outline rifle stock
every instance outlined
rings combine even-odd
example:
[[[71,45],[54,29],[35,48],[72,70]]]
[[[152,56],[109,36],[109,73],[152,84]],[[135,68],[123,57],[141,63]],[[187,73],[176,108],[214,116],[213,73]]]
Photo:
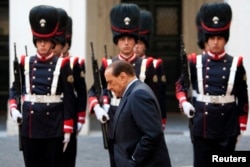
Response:
[[[108,46],[104,45],[104,51],[106,60],[108,57],[107,51],[107,47]]]
[[[187,97],[188,101],[192,103],[192,93],[191,86],[190,75],[190,71],[188,61],[187,55],[185,49],[183,40],[183,36],[181,34],[180,39],[180,53],[181,65],[182,69],[181,70],[184,77],[184,83],[187,89]],[[194,115],[194,111],[190,111],[190,115]]]
[[[22,113],[21,97],[22,95],[22,86],[21,73],[20,68],[17,57],[16,50],[16,43],[14,43],[14,57],[15,55],[13,63],[14,71],[14,86],[16,91],[16,95],[17,109]],[[18,130],[19,144],[19,148],[20,152],[22,150],[21,133],[21,127],[22,119],[18,118],[17,120],[18,124]]]
[[[185,49],[183,40],[183,36],[181,34],[180,41],[180,53],[181,65],[182,69],[181,70],[184,77],[184,83],[187,89],[187,100],[192,103],[191,86],[190,75],[190,71],[188,61],[187,55]],[[189,125],[191,141],[193,142],[194,141],[193,130],[193,118],[189,118]],[[191,115],[189,116],[193,116],[195,113],[192,109],[189,114]]]
[[[93,43],[91,41],[90,46],[91,44],[92,60],[92,68],[93,72],[94,84],[95,94],[97,98],[100,105],[101,107],[103,104],[103,90],[100,77],[99,69],[97,60],[94,55]],[[107,127],[107,123],[101,123],[102,136],[103,138],[104,148],[107,149],[108,147],[108,142]],[[106,121],[107,119],[106,117],[102,117],[103,121]]]

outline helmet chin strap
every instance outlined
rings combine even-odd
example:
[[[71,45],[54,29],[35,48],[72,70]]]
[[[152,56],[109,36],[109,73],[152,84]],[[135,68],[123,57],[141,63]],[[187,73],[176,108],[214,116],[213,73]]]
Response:
[[[52,47],[48,50],[49,51],[43,54],[41,54],[38,50],[38,53],[40,56],[45,58],[46,57],[50,56],[53,51]]]

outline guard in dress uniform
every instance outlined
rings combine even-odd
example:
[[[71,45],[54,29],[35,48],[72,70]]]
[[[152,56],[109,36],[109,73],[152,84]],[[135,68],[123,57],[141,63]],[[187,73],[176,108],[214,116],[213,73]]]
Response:
[[[110,163],[111,167],[115,167],[114,158],[113,156],[114,154],[112,138],[112,130],[113,118],[120,101],[120,98],[115,97],[113,93],[107,90],[107,84],[105,79],[104,74],[106,67],[114,61],[118,60],[122,60],[130,62],[134,66],[137,77],[151,87],[153,91],[156,91],[157,81],[157,77],[156,72],[153,65],[153,58],[143,59],[137,56],[133,51],[133,49],[138,39],[138,35],[140,15],[140,10],[138,6],[134,4],[126,3],[122,3],[114,6],[111,10],[110,14],[111,28],[113,35],[113,42],[117,45],[119,50],[119,54],[111,59],[103,58],[102,60],[102,64],[100,68],[100,75],[102,83],[104,95],[103,97],[104,101],[103,107],[101,108],[95,95],[94,89],[92,86],[89,91],[89,108],[91,113],[95,112],[97,119],[102,123],[106,123],[102,119],[103,115],[104,117],[109,118],[108,122],[108,147],[110,159]]]
[[[145,59],[146,58],[151,58],[151,56],[146,55],[146,52],[149,48],[151,36],[151,33],[153,29],[153,18],[151,12],[145,10],[141,10],[140,13],[140,22],[139,39],[135,47],[134,46],[134,51],[136,54],[138,56]],[[157,91],[156,95],[159,102],[161,108],[162,124],[162,128],[165,129],[166,121],[167,121],[166,104],[166,85],[167,87],[166,78],[163,62],[161,58],[156,58],[153,60],[153,64],[156,70],[157,75],[158,79],[157,87]]]
[[[30,11],[29,18],[33,38],[33,42],[38,52],[33,56],[27,57],[22,55],[20,59],[20,64],[22,83],[22,92],[23,98],[22,113],[16,109],[17,105],[15,98],[17,94],[14,84],[10,89],[9,106],[12,118],[16,123],[18,118],[22,118],[21,133],[21,138],[24,158],[26,167],[62,167],[62,162],[63,150],[65,150],[69,141],[71,133],[73,132],[73,125],[72,108],[74,105],[74,95],[73,86],[74,80],[68,58],[61,58],[54,56],[52,50],[55,45],[54,37],[58,29],[58,13],[55,7],[44,5],[34,6]]]
[[[248,114],[248,94],[245,69],[243,65],[243,57],[239,56],[232,56],[225,52],[224,46],[228,42],[232,14],[231,7],[226,3],[213,3],[209,4],[204,4],[201,8],[200,19],[203,30],[205,42],[207,43],[209,50],[205,53],[201,55],[188,57],[191,75],[191,82],[193,90],[193,104],[186,101],[186,89],[183,76],[182,75],[176,83],[176,96],[179,102],[188,118],[192,118],[193,122],[192,128],[193,132],[194,167],[203,167],[210,166],[211,158],[212,154],[221,152],[232,153],[235,149],[237,138],[241,131],[247,130],[246,129]],[[196,111],[194,115],[190,115],[190,110]]]
[[[53,50],[54,55],[56,55],[60,57],[61,56],[63,56],[63,50],[66,43],[66,33],[68,20],[68,16],[67,12],[63,9],[61,8],[57,8],[57,10],[59,18],[59,26],[55,36],[55,40],[56,44],[55,48]]]
[[[65,40],[65,44],[63,50],[63,57],[67,57],[70,58],[70,63],[74,78],[74,86],[76,98],[75,96],[74,124],[75,123],[74,127],[74,131],[72,135],[71,136],[70,141],[66,150],[63,155],[63,166],[66,167],[75,167],[76,158],[77,154],[77,136],[80,132],[84,123],[85,123],[86,110],[87,96],[87,92],[85,78],[85,63],[84,58],[80,58],[76,56],[71,56],[69,50],[71,46],[72,32],[72,20],[68,15],[67,20],[67,26]]]

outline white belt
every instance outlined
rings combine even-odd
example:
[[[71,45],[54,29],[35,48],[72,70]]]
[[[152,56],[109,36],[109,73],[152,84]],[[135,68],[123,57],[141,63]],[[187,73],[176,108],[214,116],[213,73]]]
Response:
[[[119,104],[121,99],[118,99],[113,97],[112,99],[111,97],[110,105],[115,106],[119,106]]]
[[[197,94],[196,97],[196,101],[199,101],[207,103],[213,103],[217,104],[230,103],[235,102],[235,96],[229,95],[231,96],[225,95],[227,96],[219,96],[205,95]]]
[[[26,94],[24,97],[24,101],[38,103],[57,103],[62,102],[62,96],[60,95],[34,95]]]

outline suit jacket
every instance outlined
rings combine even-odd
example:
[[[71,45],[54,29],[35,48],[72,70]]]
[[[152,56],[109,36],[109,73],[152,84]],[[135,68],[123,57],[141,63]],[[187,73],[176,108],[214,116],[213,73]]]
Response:
[[[155,166],[160,167],[170,167],[171,165],[168,150],[165,142],[164,135],[162,130],[161,121],[161,111],[157,100],[152,90],[144,83],[138,80],[131,85],[125,93],[121,100],[120,104],[115,114],[114,118],[113,127],[113,131],[112,135],[114,142],[114,155],[115,159],[116,167],[151,167]],[[132,155],[135,160],[134,162],[132,159]]]

